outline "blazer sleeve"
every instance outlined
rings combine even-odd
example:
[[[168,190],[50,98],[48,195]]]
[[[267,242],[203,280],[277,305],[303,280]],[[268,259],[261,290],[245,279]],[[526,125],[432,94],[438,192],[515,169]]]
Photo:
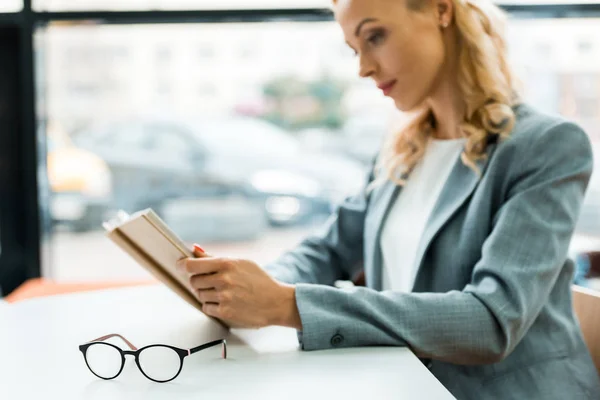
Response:
[[[337,206],[320,231],[304,240],[293,250],[285,253],[278,259],[272,263],[262,266],[266,271],[279,281],[292,284],[299,283],[306,283],[326,285],[333,285],[335,281],[352,279],[358,272],[362,270],[363,258],[364,221],[369,199],[366,189],[374,178],[373,168],[370,169],[366,175],[365,182],[359,193],[347,198]],[[370,167],[374,166],[374,159]]]
[[[409,346],[419,357],[441,360],[457,364],[497,363],[511,353],[533,323],[546,301],[564,263],[593,167],[591,147],[587,135],[574,124],[562,121],[531,140],[522,142],[521,165],[513,166],[507,198],[494,217],[492,230],[484,244],[481,258],[474,267],[470,283],[464,289],[442,293],[414,293],[380,292],[366,288],[337,289],[309,284],[297,284],[296,299],[302,322],[301,343],[304,350],[373,345]]]

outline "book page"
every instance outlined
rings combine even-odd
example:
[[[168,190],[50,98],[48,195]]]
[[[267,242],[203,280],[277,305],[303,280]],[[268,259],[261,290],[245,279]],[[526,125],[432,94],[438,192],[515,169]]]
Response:
[[[190,256],[182,251],[185,251],[177,247],[151,223],[143,216],[131,220],[121,225],[118,229],[122,232],[140,248],[145,253],[150,257],[192,294],[194,293],[186,273],[179,272],[176,267],[176,262],[181,259]]]

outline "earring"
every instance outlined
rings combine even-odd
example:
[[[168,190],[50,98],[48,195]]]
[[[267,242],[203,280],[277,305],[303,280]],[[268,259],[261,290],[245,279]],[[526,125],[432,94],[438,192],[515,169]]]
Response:
[[[441,25],[443,28],[447,28],[448,27],[448,23],[449,22],[445,21],[441,23]]]

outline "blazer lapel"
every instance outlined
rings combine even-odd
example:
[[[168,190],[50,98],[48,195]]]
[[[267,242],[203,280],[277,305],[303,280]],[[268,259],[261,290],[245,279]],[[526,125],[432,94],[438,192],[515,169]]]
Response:
[[[471,169],[463,164],[460,157],[455,164],[445,184],[429,219],[421,238],[415,261],[416,267],[414,277],[413,290],[414,290],[423,266],[422,264],[424,256],[434,238],[447,222],[467,200],[472,194],[480,180],[479,176]],[[483,174],[496,147],[496,143],[489,143],[487,150],[487,158],[480,160],[476,163],[481,173]]]
[[[382,257],[380,239],[385,220],[395,199],[401,191],[401,187],[388,180],[382,187],[377,190],[379,192],[376,198],[371,200],[378,205],[372,208],[372,225],[375,229],[374,240],[366,242],[366,245],[370,244],[374,247],[370,249],[365,248],[365,254],[372,254],[372,258],[370,263],[366,263],[365,268],[370,269],[370,271],[366,269],[367,285],[376,290],[381,290],[382,286]]]

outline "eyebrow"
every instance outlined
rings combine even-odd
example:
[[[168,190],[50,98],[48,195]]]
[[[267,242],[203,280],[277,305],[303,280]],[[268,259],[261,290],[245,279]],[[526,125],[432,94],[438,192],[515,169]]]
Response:
[[[374,22],[379,21],[375,18],[365,18],[359,23],[355,30],[355,36],[358,37],[360,33],[360,31],[365,24],[370,22]]]

